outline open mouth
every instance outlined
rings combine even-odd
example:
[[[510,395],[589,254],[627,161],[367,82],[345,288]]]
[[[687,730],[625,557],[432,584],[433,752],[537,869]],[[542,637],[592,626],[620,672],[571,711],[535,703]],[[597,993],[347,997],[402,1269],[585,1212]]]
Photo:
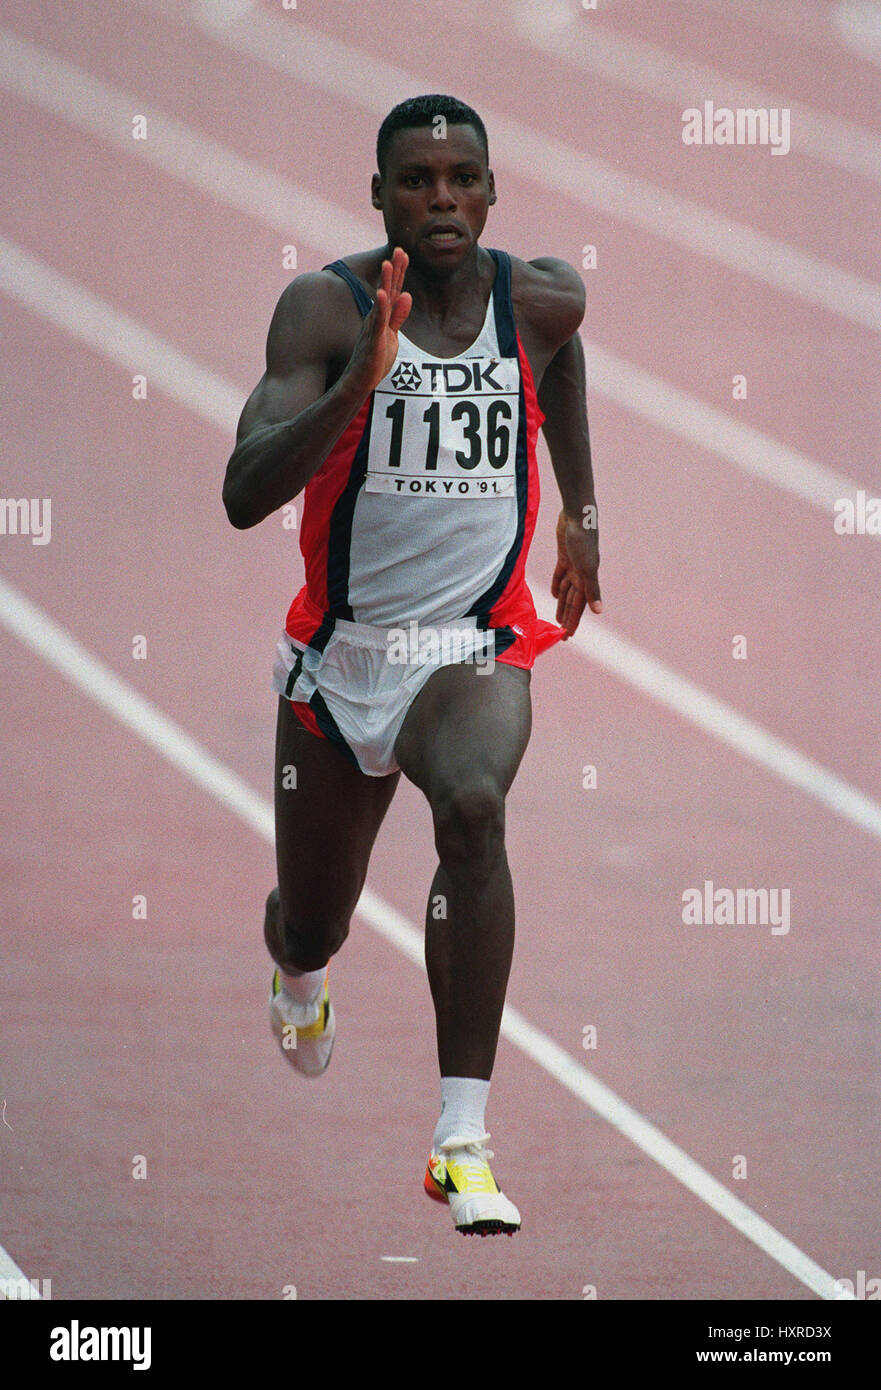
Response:
[[[454,228],[438,228],[427,234],[426,239],[436,245],[451,245],[461,240],[462,236],[461,232]]]

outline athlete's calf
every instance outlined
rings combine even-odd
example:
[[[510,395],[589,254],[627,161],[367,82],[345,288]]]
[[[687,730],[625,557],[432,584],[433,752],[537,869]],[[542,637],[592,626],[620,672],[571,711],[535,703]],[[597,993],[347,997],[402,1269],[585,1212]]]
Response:
[[[367,777],[328,741],[304,729],[287,699],[280,698],[276,742],[275,807],[278,886],[268,898],[264,934],[269,953],[287,975],[321,969],[342,946],[365,881],[371,850],[400,776]],[[294,767],[296,778],[286,775]]]

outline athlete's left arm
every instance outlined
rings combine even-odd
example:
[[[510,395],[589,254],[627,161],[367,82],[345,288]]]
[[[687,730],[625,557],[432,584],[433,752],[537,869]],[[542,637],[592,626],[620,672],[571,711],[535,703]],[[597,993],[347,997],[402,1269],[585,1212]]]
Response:
[[[554,283],[554,294],[547,299],[546,317],[539,323],[551,342],[560,343],[541,377],[537,399],[545,418],[542,428],[563,502],[557,525],[558,559],[550,588],[557,601],[557,622],[566,628],[569,637],[575,632],[586,605],[595,613],[603,612],[598,577],[599,558],[597,510],[587,415],[584,350],[577,330],[584,313],[584,289],[579,274],[565,262],[544,260],[530,263],[543,270]]]

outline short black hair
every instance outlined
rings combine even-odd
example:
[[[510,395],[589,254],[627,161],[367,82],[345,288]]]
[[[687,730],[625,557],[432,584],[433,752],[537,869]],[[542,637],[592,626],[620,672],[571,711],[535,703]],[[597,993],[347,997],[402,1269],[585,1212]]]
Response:
[[[487,133],[483,122],[478,114],[465,103],[453,97],[440,94],[434,94],[410,98],[394,107],[384,119],[379,129],[377,140],[377,164],[381,177],[385,177],[386,156],[393,137],[399,130],[429,126],[433,125],[436,117],[443,116],[448,124],[469,124],[476,130],[489,163]]]

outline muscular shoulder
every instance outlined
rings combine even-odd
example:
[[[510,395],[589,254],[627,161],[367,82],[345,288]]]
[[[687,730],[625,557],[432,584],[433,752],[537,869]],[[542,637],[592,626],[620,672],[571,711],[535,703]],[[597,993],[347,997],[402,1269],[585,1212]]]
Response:
[[[296,365],[305,361],[329,362],[339,357],[348,357],[360,327],[361,318],[350,289],[338,275],[328,270],[300,274],[282,292],[272,317],[267,340],[267,372],[273,376],[284,377]]]
[[[585,289],[580,275],[568,262],[552,257],[541,257],[528,262],[512,256],[512,297],[516,316],[526,321],[534,332],[549,343],[561,345],[576,332],[583,319],[585,310]]]

